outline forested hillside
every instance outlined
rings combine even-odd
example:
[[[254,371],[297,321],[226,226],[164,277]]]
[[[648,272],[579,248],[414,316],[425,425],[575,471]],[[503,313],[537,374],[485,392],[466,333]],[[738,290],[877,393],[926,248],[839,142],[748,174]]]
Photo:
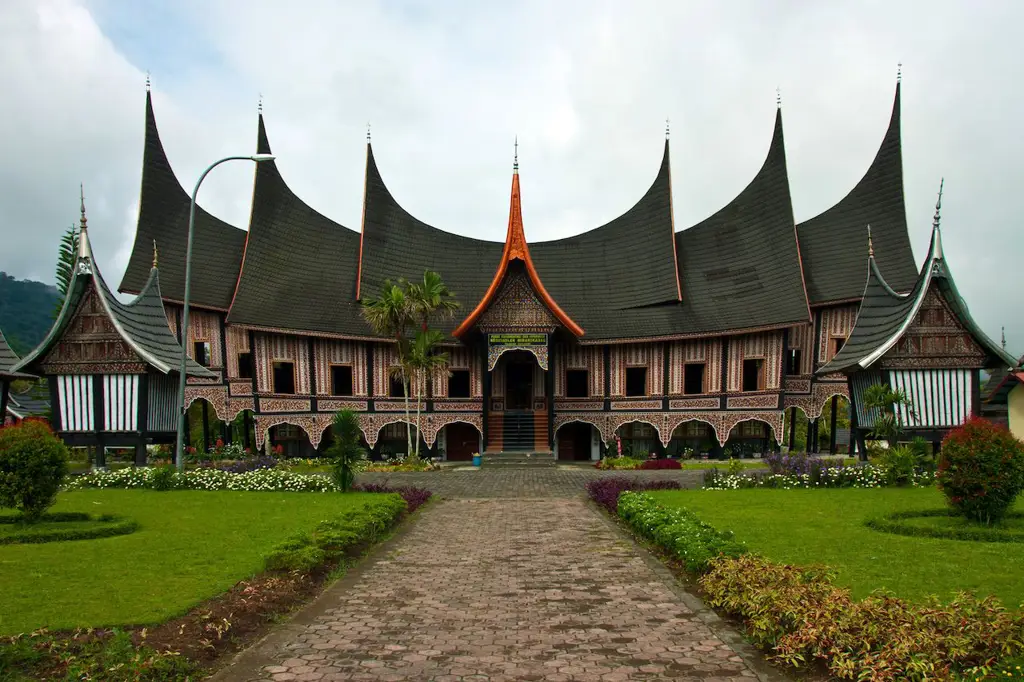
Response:
[[[15,352],[22,356],[38,344],[47,333],[54,319],[54,314],[59,293],[55,287],[31,280],[18,280],[0,271],[0,329]]]

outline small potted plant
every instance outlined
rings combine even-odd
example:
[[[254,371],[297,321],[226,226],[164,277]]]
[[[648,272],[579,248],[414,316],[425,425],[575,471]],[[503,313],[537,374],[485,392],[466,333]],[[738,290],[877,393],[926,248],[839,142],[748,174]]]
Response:
[[[472,458],[473,466],[480,467],[482,459],[481,454],[477,452],[478,453],[474,453]]]

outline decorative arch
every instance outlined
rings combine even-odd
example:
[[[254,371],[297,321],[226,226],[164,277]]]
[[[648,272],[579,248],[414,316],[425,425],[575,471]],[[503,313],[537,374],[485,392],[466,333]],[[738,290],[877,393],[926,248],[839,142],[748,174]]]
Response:
[[[441,429],[448,425],[456,423],[463,423],[474,426],[482,436],[483,430],[483,424],[482,415],[471,413],[456,413],[452,414],[436,413],[429,413],[424,416],[422,427],[422,435],[427,446],[432,448],[436,440],[437,436]]]
[[[710,426],[714,434],[714,438],[718,440],[718,430],[713,415],[693,414],[687,414],[677,418],[673,415],[669,417],[667,432],[668,434],[668,440],[664,445],[668,446],[676,429],[683,424],[692,421],[698,421],[706,424]]]
[[[741,422],[753,420],[760,421],[768,425],[776,442],[781,442],[785,415],[784,411],[780,410],[775,412],[747,412],[725,413],[721,430],[716,429],[719,442],[723,447],[726,443],[733,428]]]
[[[290,424],[303,430],[314,449],[318,447],[325,427],[330,424],[331,415],[254,415],[254,423],[257,449],[261,449],[266,441],[267,436],[271,427],[283,424]]]
[[[511,346],[490,346],[488,349],[488,371],[493,371],[497,365],[498,361],[503,354],[510,351],[526,351],[534,355],[540,367],[546,371],[549,369],[548,356],[548,346]]]
[[[394,423],[405,423],[414,428],[416,425],[414,419],[406,419],[404,414],[396,413],[373,413],[371,414],[362,414],[358,415],[361,430],[370,449],[374,448],[379,438],[379,433],[384,426]]]
[[[614,414],[614,413],[609,416],[609,425],[610,437],[614,436],[615,432],[622,426],[628,423],[635,422],[645,423],[651,426],[657,431],[659,439],[663,445],[667,445],[671,439],[671,431],[668,435],[668,441],[665,437],[665,431],[668,419],[668,415],[664,413],[630,413]]]
[[[577,422],[589,423],[598,430],[601,436],[602,442],[606,442],[612,438],[615,430],[609,431],[608,426],[608,418],[605,414],[583,413],[557,413],[554,418],[553,423],[553,429],[556,434],[560,427],[568,423]]]
[[[226,413],[229,417],[229,421],[234,421],[242,412],[247,411],[255,413],[255,407],[253,398],[231,398],[229,397],[226,402]]]
[[[196,400],[203,399],[213,407],[217,418],[221,421],[229,421],[228,399],[226,387],[217,387],[190,385],[186,385],[185,392],[185,402],[184,409],[188,409]]]
[[[840,396],[848,400],[850,399],[848,387],[846,383],[817,383],[813,385],[810,395],[804,396],[785,396],[783,402],[784,408],[797,407],[801,409],[810,421],[819,418],[823,411],[825,403],[834,396]]]

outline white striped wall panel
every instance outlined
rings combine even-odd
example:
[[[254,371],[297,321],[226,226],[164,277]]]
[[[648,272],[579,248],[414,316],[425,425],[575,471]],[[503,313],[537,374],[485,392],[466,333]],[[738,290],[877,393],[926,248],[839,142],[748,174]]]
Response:
[[[62,431],[94,431],[94,424],[93,379],[91,375],[58,375],[57,381],[59,408]]]
[[[893,370],[889,372],[890,386],[895,390],[903,391],[912,401],[911,409],[900,408],[899,419],[907,428],[946,428],[961,425],[971,414],[972,393],[975,370],[967,369],[924,369],[920,370]]]
[[[103,375],[104,430],[112,432],[137,431],[137,423],[139,392],[139,375]]]

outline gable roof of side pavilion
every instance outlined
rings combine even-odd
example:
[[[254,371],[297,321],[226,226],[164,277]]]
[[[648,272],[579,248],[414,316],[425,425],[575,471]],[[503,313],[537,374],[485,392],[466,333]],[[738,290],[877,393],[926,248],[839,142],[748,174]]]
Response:
[[[859,301],[864,293],[864,267],[851,245],[862,246],[864,225],[872,224],[879,251],[878,269],[897,292],[913,288],[917,273],[907,232],[903,192],[900,129],[900,87],[898,83],[890,120],[877,155],[858,185],[832,208],[798,226],[794,220],[786,160],[781,107],[777,111],[764,163],[741,192],[723,208],[690,228],[677,231],[674,225],[669,141],[665,141],[660,162],[649,190],[628,211],[602,226],[569,238],[528,244],[519,203],[519,172],[513,177],[517,228],[510,227],[504,243],[461,236],[428,225],[408,213],[389,191],[367,142],[362,224],[357,232],[309,208],[288,186],[274,162],[257,163],[248,233],[198,209],[193,264],[193,305],[228,312],[227,322],[256,329],[344,338],[375,338],[360,314],[360,299],[372,296],[385,278],[418,279],[427,268],[438,271],[467,311],[475,311],[492,291],[511,250],[528,255],[531,286],[582,343],[698,337],[784,328],[810,321],[812,305]],[[164,300],[180,302],[189,198],[171,170],[159,138],[150,92],[146,91],[146,132],[141,204],[135,245],[120,290],[140,292],[147,282],[149,246],[154,240],[173,267],[165,269]],[[262,111],[258,117],[257,153],[271,152]],[[452,334],[463,319],[442,321],[442,330]],[[522,249],[511,241],[522,237]]]
[[[43,341],[14,367],[14,371],[29,370],[38,373],[51,352],[67,334],[89,334],[98,330],[83,329],[74,322],[91,296],[95,296],[97,311],[105,316],[116,332],[138,359],[164,374],[179,371],[182,348],[169,326],[161,294],[160,280],[154,251],[149,275],[138,296],[128,303],[121,303],[110,290],[103,278],[93,256],[87,226],[83,195],[79,236],[79,247],[73,272],[60,313]],[[190,376],[213,378],[217,375],[188,358],[185,372]]]

